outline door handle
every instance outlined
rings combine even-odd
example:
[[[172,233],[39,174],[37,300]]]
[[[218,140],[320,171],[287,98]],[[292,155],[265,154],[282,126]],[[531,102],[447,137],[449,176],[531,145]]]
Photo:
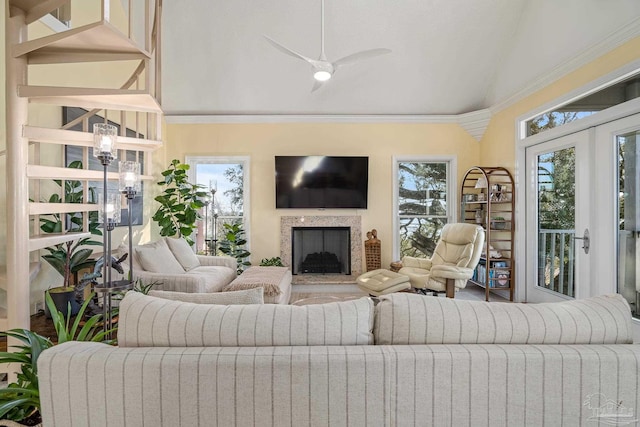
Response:
[[[585,254],[589,254],[590,242],[590,237],[588,228],[586,228],[584,232],[583,237],[578,237],[576,236],[572,237],[576,240],[582,240],[583,244],[582,249],[584,250]]]

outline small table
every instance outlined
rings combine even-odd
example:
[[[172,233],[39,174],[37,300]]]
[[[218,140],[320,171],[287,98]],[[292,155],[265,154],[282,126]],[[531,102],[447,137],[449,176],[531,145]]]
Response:
[[[111,330],[113,326],[111,313],[112,309],[112,298],[113,294],[120,291],[129,290],[133,288],[133,282],[126,280],[120,280],[118,281],[112,281],[107,287],[105,283],[94,285],[95,292],[99,294],[101,293],[103,298],[103,330],[108,333],[104,338],[111,339]]]

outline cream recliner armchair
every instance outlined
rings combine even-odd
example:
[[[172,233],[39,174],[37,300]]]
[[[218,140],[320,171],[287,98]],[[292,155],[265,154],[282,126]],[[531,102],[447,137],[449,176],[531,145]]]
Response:
[[[485,235],[483,228],[473,224],[463,223],[445,224],[442,230],[440,239],[437,244],[431,259],[419,258],[405,256],[402,260],[402,267],[398,273],[408,276],[412,287],[425,292],[446,292],[446,296],[450,298],[454,297],[456,289],[464,288],[468,280],[472,278],[474,270],[478,263],[483,250]]]

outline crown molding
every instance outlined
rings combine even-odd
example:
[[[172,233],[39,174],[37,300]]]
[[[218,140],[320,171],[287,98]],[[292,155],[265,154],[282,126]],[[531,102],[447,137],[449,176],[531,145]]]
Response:
[[[479,141],[482,137],[491,117],[490,109],[485,109],[458,115],[266,115],[197,115],[165,113],[164,117],[166,124],[245,124],[268,123],[361,123],[371,124],[390,123],[419,124],[458,124],[473,137]]]
[[[230,124],[269,123],[436,123],[440,124],[445,123],[458,123],[458,115],[311,115],[302,114],[298,115],[276,114],[253,115],[249,114],[245,115],[221,115],[217,114],[205,115],[197,115],[165,113],[165,119],[167,124]]]
[[[460,126],[479,142],[481,140],[490,121],[492,114],[490,108],[462,114],[457,116],[457,121]]]
[[[491,113],[495,114],[511,106],[542,89],[568,74],[584,66],[598,58],[632,39],[640,35],[640,17],[633,21],[581,53],[534,80],[528,85],[502,101],[498,102],[490,107]]]

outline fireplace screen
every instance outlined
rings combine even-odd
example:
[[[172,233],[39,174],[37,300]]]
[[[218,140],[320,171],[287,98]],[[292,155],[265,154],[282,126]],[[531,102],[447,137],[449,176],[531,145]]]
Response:
[[[293,227],[292,232],[292,274],[342,274],[347,275],[351,274],[350,233],[350,227]]]

